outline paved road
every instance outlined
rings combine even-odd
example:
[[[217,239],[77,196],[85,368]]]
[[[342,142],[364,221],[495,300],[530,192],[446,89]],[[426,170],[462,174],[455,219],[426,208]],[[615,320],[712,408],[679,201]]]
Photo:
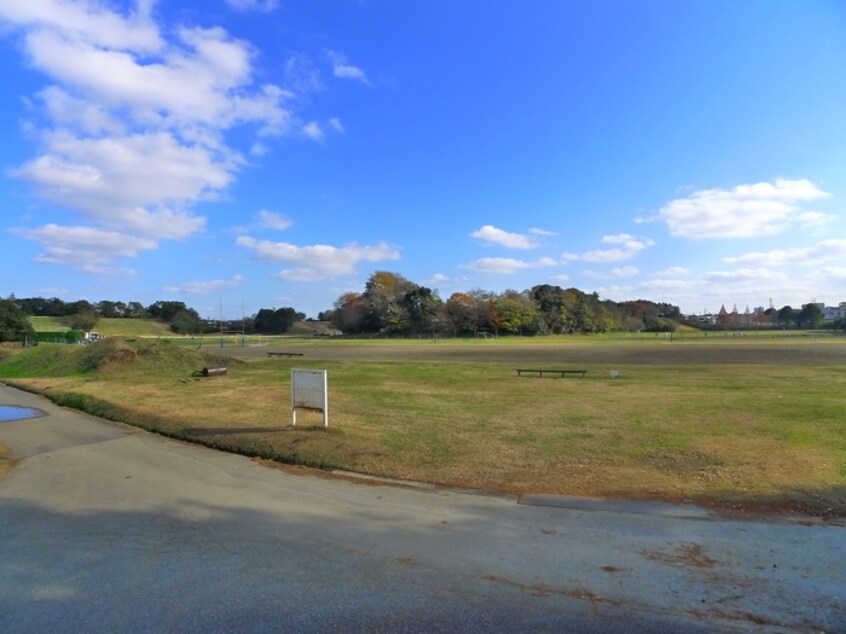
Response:
[[[549,498],[516,499],[371,484],[292,474],[258,465],[248,459],[180,443],[57,408],[38,397],[0,386],[0,403],[41,407],[47,416],[0,424],[0,441],[18,463],[0,483],[0,627],[4,633],[33,632],[499,632],[831,632],[846,630],[846,528],[826,525],[724,521],[695,508],[590,504]]]

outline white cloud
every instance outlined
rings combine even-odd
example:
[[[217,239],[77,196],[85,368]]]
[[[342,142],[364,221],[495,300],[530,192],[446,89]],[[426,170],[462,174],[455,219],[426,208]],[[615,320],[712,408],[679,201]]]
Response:
[[[207,149],[184,145],[167,132],[140,134],[124,137],[81,139],[66,132],[55,132],[45,136],[51,151],[24,165],[15,172],[16,176],[33,184],[42,197],[58,205],[78,211],[88,218],[118,230],[137,232],[148,237],[181,238],[202,229],[205,220],[191,215],[184,207],[198,201],[213,198],[233,180],[232,168],[227,163],[238,162],[234,156],[217,160]]]
[[[339,118],[334,117],[329,120],[329,124],[332,129],[339,134],[345,134],[346,130]]]
[[[253,64],[257,54],[249,43],[234,38],[222,28],[162,28],[152,17],[153,0],[139,0],[125,13],[100,0],[33,0],[29,2],[0,1],[0,22],[23,33],[22,44],[30,66],[44,73],[51,83],[35,94],[40,108],[31,114],[41,119],[24,122],[40,147],[36,156],[11,172],[14,176],[29,183],[36,194],[49,202],[80,215],[96,231],[153,241],[184,238],[203,229],[206,220],[190,212],[195,203],[220,198],[246,163],[241,155],[224,143],[224,133],[232,127],[249,124],[259,138],[291,131],[297,120],[289,104],[292,94],[272,84],[255,85]],[[33,239],[44,238],[45,254],[40,261],[72,262],[74,258],[50,256],[57,248],[51,233],[32,229],[27,235]],[[239,8],[260,10],[273,8],[275,2],[240,0]],[[268,151],[264,143],[254,141],[253,154],[260,155]],[[107,269],[101,258],[99,270]]]
[[[236,245],[251,249],[255,256],[261,260],[299,264],[297,268],[282,271],[279,277],[294,281],[310,281],[353,274],[359,262],[380,262],[400,259],[400,254],[398,249],[385,243],[380,243],[370,246],[351,244],[341,247],[325,245],[315,245],[302,247],[287,243],[260,240],[247,236],[239,236],[236,240]]]
[[[833,222],[837,219],[837,216],[833,214],[826,214],[818,212],[801,212],[796,218],[797,221],[802,228],[816,228],[824,226]]]
[[[258,212],[259,226],[262,228],[276,230],[285,230],[289,228],[293,225],[292,221],[283,215],[276,212],[272,212],[267,210],[261,210]]]
[[[177,293],[206,294],[240,286],[244,279],[241,275],[236,275],[232,278],[227,280],[223,279],[202,282],[198,281],[188,282],[176,285],[164,286],[163,291],[169,293]]]
[[[846,281],[846,267],[839,266],[832,266],[830,267],[824,267],[822,270],[823,274],[833,279],[840,281]]]
[[[703,275],[703,279],[707,281],[761,281],[786,280],[787,276],[783,273],[763,268],[742,268],[737,270],[727,271],[717,271],[709,272]]]
[[[723,261],[730,264],[754,264],[771,267],[782,266],[789,264],[797,264],[809,266],[817,265],[829,260],[841,261],[846,260],[846,240],[838,239],[832,239],[820,242],[814,246],[808,247],[785,249],[777,249],[765,252],[751,252],[736,256],[724,257]]]
[[[347,58],[343,54],[329,49],[326,54],[333,68],[333,73],[335,77],[357,81],[366,84],[370,83],[364,71],[359,67],[349,64]]]
[[[524,270],[545,267],[555,266],[557,262],[551,258],[544,257],[532,262],[528,262],[510,258],[482,258],[462,266],[479,273],[504,274],[512,274]]]
[[[109,264],[115,259],[136,257],[140,252],[157,249],[157,244],[154,240],[136,237],[112,231],[105,231],[95,228],[79,226],[70,227],[49,224],[39,228],[15,231],[24,237],[41,243],[45,252],[36,257],[36,263],[67,265],[87,273],[106,276],[135,274],[132,270],[113,267]]]
[[[302,96],[321,91],[325,88],[321,76],[320,71],[309,56],[298,53],[294,53],[286,60],[284,68],[285,81],[286,85]]]
[[[630,266],[624,266],[622,267],[615,267],[609,272],[586,271],[582,272],[585,276],[596,279],[615,279],[633,277],[639,274],[641,272],[636,267]]]
[[[654,276],[684,276],[690,274],[690,270],[684,267],[680,266],[674,266],[664,270],[656,272]]]
[[[235,11],[255,11],[263,13],[270,13],[278,8],[278,0],[225,0],[226,4]]]
[[[422,285],[447,291],[460,289],[465,290],[470,283],[466,277],[462,276],[456,276],[452,277],[441,273],[436,273],[422,281]]]
[[[450,278],[446,275],[439,273],[435,273],[429,278],[424,283],[432,285],[437,284],[441,284],[449,282]]]
[[[556,236],[557,234],[554,232],[539,228],[530,228],[529,231],[530,234],[546,237]]]
[[[67,38],[87,41],[97,46],[119,49],[129,48],[144,52],[157,52],[165,45],[157,28],[150,18],[151,2],[137,2],[136,11],[124,17],[108,10],[99,1],[83,0],[73,3],[62,0],[35,0],[29,1],[5,0],[0,3],[0,18],[30,30],[55,30],[64,34]]]
[[[484,225],[479,229],[471,233],[470,236],[487,245],[498,245],[514,249],[532,249],[538,247],[537,243],[528,236],[521,234],[508,232],[490,225]]]
[[[318,123],[314,121],[311,121],[303,126],[302,131],[305,135],[315,141],[322,142],[325,138],[325,134]]]
[[[655,245],[653,240],[635,237],[628,234],[605,235],[601,240],[602,244],[614,245],[610,249],[600,249],[588,251],[580,255],[571,253],[562,253],[562,258],[566,261],[575,261],[579,260],[587,262],[602,263],[615,262],[632,258],[645,249]]]
[[[802,205],[812,201],[829,197],[829,193],[822,190],[808,180],[793,180],[779,179],[772,183],[764,182],[748,185],[739,185],[730,190],[712,189],[697,191],[686,197],[673,200],[659,210],[658,217],[666,222],[672,235],[691,238],[732,238],[755,237],[778,233],[795,223],[819,222],[825,218],[822,214],[802,209]]]
[[[553,275],[550,279],[556,282],[563,283],[569,281],[570,277],[566,274],[559,274],[555,275]]]

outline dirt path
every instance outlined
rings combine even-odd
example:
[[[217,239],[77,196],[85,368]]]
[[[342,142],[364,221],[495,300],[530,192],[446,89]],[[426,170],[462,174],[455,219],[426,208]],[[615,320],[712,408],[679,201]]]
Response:
[[[215,349],[214,352],[245,359],[266,358],[268,351],[284,351],[301,354],[308,359],[340,361],[360,360],[367,361],[434,361],[455,362],[533,364],[573,367],[595,364],[644,365],[702,365],[725,364],[808,365],[846,365],[846,343],[773,344],[769,343],[637,343],[616,345],[586,344],[502,344],[498,343],[458,344],[445,343],[401,344],[315,342],[263,347],[231,348]]]

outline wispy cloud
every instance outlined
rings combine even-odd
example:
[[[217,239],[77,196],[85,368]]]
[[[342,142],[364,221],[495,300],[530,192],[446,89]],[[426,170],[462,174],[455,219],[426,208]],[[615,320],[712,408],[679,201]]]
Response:
[[[176,285],[164,286],[163,291],[169,293],[207,294],[240,286],[244,279],[242,275],[236,275],[229,279],[220,279],[208,281],[198,281],[188,282]]]
[[[276,230],[285,230],[291,227],[293,223],[291,220],[282,214],[266,210],[260,210],[257,215],[261,228]]]
[[[809,180],[795,180],[779,179],[771,183],[765,182],[737,186],[729,190],[719,189],[700,190],[686,197],[672,200],[658,212],[658,218],[666,222],[673,236],[699,239],[714,238],[742,238],[776,234],[795,224],[819,224],[827,220],[830,216],[802,208],[809,202],[830,197],[829,193],[822,190]]]
[[[254,11],[262,13],[270,13],[278,8],[278,0],[225,0],[227,5],[234,10],[239,11]]]
[[[602,244],[612,245],[611,248],[588,251],[582,254],[566,253],[562,254],[562,258],[567,261],[580,261],[596,263],[604,263],[615,262],[632,258],[642,251],[654,245],[654,241],[644,238],[639,238],[626,234],[605,235],[601,240]]]
[[[362,262],[380,262],[400,259],[400,253],[398,249],[385,243],[367,246],[351,244],[340,247],[325,245],[299,246],[288,243],[258,240],[249,236],[241,236],[236,239],[237,245],[251,250],[258,259],[273,262],[286,262],[300,265],[295,268],[281,271],[278,277],[291,281],[312,281],[354,274],[356,270],[356,265]]]
[[[423,285],[443,289],[454,289],[458,288],[465,289],[469,283],[466,277],[460,276],[450,276],[440,273],[436,273],[422,281]]]
[[[470,236],[487,245],[497,245],[514,249],[533,249],[538,247],[537,243],[529,236],[522,234],[509,232],[490,225],[484,225],[479,229],[471,233]]]
[[[331,50],[327,50],[326,54],[333,68],[333,75],[338,78],[353,80],[366,84],[370,83],[365,72],[360,68],[349,63],[345,55],[336,51]]]
[[[484,258],[478,259],[470,263],[463,265],[463,267],[480,273],[499,274],[513,274],[520,271],[537,268],[554,266],[558,263],[552,258],[545,257],[537,260],[528,262],[521,260],[509,258]]]
[[[300,53],[294,53],[287,58],[284,67],[285,86],[289,88],[296,94],[304,98],[313,93],[320,92],[325,88],[320,71],[312,59],[307,55]]]
[[[544,237],[552,237],[557,235],[557,233],[547,230],[539,228],[530,228],[529,231],[530,234],[536,235]]]
[[[703,275],[703,279],[707,281],[764,281],[783,280],[787,279],[786,273],[763,268],[742,268],[729,271],[715,271],[709,272]]]
[[[764,252],[750,252],[737,256],[731,256],[723,258],[724,262],[731,264],[756,264],[761,266],[776,267],[791,264],[796,264],[809,266],[818,265],[827,261],[846,261],[846,240],[840,239],[832,239],[819,242],[815,246],[785,249],[777,249]]]
[[[315,121],[311,121],[303,126],[302,131],[305,135],[315,141],[322,142],[325,138],[325,134],[319,124]]]
[[[587,277],[595,279],[616,279],[632,277],[639,275],[640,272],[638,268],[631,266],[625,266],[621,267],[616,267],[607,272],[591,271],[584,271],[583,274]]]

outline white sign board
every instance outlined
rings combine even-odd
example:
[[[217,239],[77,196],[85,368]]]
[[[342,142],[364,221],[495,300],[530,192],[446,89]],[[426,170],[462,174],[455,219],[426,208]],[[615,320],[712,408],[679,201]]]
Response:
[[[291,392],[293,425],[296,426],[296,417],[297,409],[304,409],[323,412],[324,427],[328,427],[328,383],[326,370],[310,370],[293,368],[291,372]]]

